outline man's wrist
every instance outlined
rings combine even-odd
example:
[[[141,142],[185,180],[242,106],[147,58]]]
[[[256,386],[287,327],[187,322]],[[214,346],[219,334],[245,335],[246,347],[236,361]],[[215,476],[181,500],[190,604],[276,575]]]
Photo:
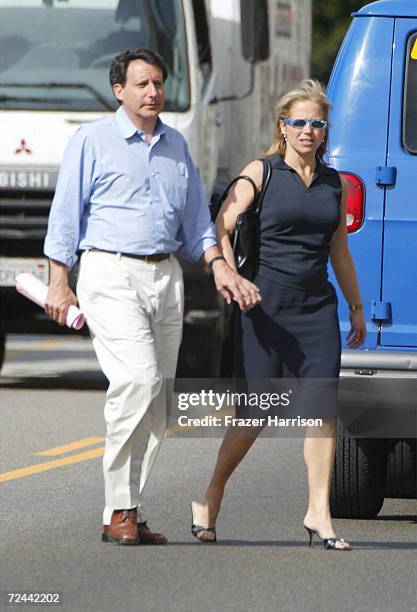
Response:
[[[210,272],[213,272],[213,266],[215,262],[219,261],[223,260],[222,261],[226,262],[225,257],[221,255],[218,255],[214,257],[208,262],[208,266],[210,270]]]

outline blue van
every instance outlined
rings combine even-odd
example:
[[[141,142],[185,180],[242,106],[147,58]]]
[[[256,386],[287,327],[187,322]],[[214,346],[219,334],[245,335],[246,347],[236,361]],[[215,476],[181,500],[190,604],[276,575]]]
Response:
[[[380,0],[364,7],[356,13],[338,54],[328,86],[328,94],[333,106],[329,144],[330,164],[346,177],[349,185],[348,226],[350,247],[358,273],[368,331],[366,345],[359,351],[343,350],[341,394],[342,402],[345,392],[347,417],[343,426],[338,422],[337,446],[331,501],[334,516],[360,518],[377,516],[385,496],[414,498],[416,493],[417,353],[417,0]],[[339,295],[342,337],[349,328],[348,311],[343,297]]]

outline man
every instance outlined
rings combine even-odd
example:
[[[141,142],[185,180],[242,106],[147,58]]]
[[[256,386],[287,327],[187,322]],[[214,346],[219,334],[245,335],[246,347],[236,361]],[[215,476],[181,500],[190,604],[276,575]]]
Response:
[[[44,253],[50,258],[50,284],[45,311],[60,324],[64,324],[68,307],[78,301],[68,285],[68,271],[75,262],[77,251],[82,251],[77,292],[81,309],[86,315],[98,360],[109,382],[104,413],[107,429],[103,467],[105,486],[105,507],[103,515],[103,541],[125,544],[159,544],[167,542],[164,535],[150,532],[140,511],[141,495],[165,431],[164,379],[174,377],[182,329],[183,299],[182,270],[172,253],[177,252],[191,260],[204,259],[212,269],[217,288],[229,303],[234,298],[243,310],[253,307],[260,299],[257,288],[228,267],[219,250],[201,185],[183,137],[175,130],[162,123],[159,117],[164,101],[164,83],[168,69],[162,56],[148,49],[128,49],[113,60],[110,70],[110,82],[120,106],[115,115],[80,127],[66,148],[50,215]]]

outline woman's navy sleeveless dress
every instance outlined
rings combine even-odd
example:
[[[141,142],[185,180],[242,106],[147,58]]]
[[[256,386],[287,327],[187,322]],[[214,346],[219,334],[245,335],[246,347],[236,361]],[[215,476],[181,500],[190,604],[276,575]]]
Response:
[[[286,164],[280,156],[269,157],[272,168],[272,175],[264,200],[260,218],[261,223],[258,273],[255,282],[261,291],[262,302],[246,314],[239,312],[236,318],[235,341],[235,377],[243,379],[339,379],[341,344],[335,289],[328,280],[327,267],[331,236],[340,223],[341,182],[338,173],[317,160],[317,166],[311,185],[307,188],[296,171]],[[322,407],[323,416],[335,416],[337,391],[323,402],[320,393],[314,398],[309,396],[318,413]]]

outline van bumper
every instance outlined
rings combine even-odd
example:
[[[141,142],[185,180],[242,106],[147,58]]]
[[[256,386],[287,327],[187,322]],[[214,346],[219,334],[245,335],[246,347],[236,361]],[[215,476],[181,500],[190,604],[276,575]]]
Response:
[[[364,375],[380,377],[388,376],[409,377],[413,377],[417,379],[417,351],[413,352],[399,352],[365,351],[345,350],[342,353],[342,368],[341,372],[342,376],[357,375]]]
[[[345,350],[342,354],[342,364],[339,391],[339,416],[350,434],[356,436],[395,439],[417,438],[417,352],[399,352],[363,351]]]

